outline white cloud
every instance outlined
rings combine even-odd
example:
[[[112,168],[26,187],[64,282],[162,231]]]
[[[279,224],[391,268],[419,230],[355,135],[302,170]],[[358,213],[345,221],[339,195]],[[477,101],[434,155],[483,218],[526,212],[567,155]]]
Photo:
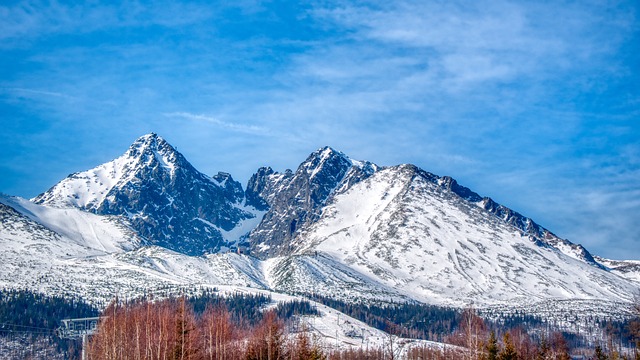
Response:
[[[194,114],[186,112],[174,112],[172,113],[167,113],[163,114],[164,116],[182,118],[194,121],[200,121],[210,123],[230,130],[258,135],[269,135],[270,131],[266,128],[258,126],[252,125],[247,125],[239,124],[231,122],[223,121],[215,117],[198,114]]]
[[[64,93],[52,91],[34,89],[22,88],[4,88],[5,91],[17,97],[31,97],[38,98],[47,97],[60,98],[68,100],[79,100],[79,98]]]

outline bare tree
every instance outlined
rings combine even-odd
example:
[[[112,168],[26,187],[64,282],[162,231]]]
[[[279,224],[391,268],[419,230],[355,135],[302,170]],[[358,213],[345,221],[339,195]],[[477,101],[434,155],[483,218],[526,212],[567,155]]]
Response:
[[[537,345],[533,342],[531,338],[524,328],[520,327],[516,327],[510,331],[512,340],[518,354],[520,360],[535,360],[537,353]]]
[[[473,360],[479,360],[483,353],[483,340],[486,336],[487,329],[483,320],[477,314],[475,309],[471,306],[463,311],[460,324],[460,332],[463,336],[464,346],[468,349],[468,353],[464,357],[464,359]]]
[[[278,319],[274,311],[267,311],[264,315],[262,320],[255,329],[253,329],[252,335],[247,344],[246,357],[249,360],[277,360],[285,358],[284,339],[284,326],[281,320]]]
[[[204,355],[206,359],[213,360],[225,360],[229,358],[229,348],[235,332],[235,328],[231,320],[231,316],[224,305],[220,304],[215,306],[208,306],[205,311],[201,319],[202,325],[202,342],[204,350]]]
[[[567,342],[561,332],[554,332],[551,336],[550,343],[550,347],[549,354],[552,359],[563,360],[570,360],[569,351],[569,347]]]

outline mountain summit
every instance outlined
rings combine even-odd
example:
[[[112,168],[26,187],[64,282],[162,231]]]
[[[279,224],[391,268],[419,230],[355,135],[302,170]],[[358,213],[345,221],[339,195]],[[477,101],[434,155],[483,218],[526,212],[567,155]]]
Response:
[[[228,235],[244,221],[257,217],[251,210],[243,208],[244,196],[241,184],[233,180],[229,174],[223,173],[210,177],[197,171],[185,158],[160,136],[152,133],[138,138],[123,155],[114,160],[87,171],[72,174],[33,200],[35,203],[60,207],[72,206],[101,215],[122,215],[128,217],[133,227],[149,243],[191,255],[197,255],[218,251],[233,244],[237,239]]]
[[[247,198],[251,198],[263,205],[268,210],[258,227],[252,231],[249,237],[253,253],[262,257],[277,255],[289,254],[295,251],[293,240],[305,229],[316,221],[321,213],[324,206],[333,195],[373,174],[379,168],[375,164],[353,160],[344,154],[329,147],[324,147],[314,152],[299,166],[295,172],[287,171],[283,174],[275,172],[270,168],[262,168],[250,179],[247,190]]]

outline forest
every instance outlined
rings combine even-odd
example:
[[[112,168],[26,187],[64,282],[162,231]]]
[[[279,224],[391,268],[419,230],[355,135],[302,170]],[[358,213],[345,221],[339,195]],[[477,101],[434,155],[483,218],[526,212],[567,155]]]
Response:
[[[460,310],[417,304],[392,304],[385,306],[345,303],[324,297],[307,295],[310,300],[329,306],[388,333],[383,346],[375,347],[336,348],[314,335],[308,321],[300,321],[301,317],[320,316],[315,304],[307,300],[276,302],[268,295],[239,293],[223,294],[214,289],[201,291],[196,295],[156,298],[149,296],[134,300],[114,299],[102,312],[78,299],[68,299],[37,294],[27,291],[5,290],[0,292],[0,355],[4,358],[79,358],[81,343],[57,338],[54,332],[61,319],[100,316],[97,334],[91,337],[87,348],[90,359],[348,359],[427,359],[520,360],[571,359],[570,355],[583,359],[640,359],[640,306],[636,306],[637,317],[624,324],[625,336],[635,343],[635,347],[621,347],[621,334],[606,329],[602,341],[585,346],[576,346],[577,342],[570,335],[557,331],[541,332],[535,327],[538,319],[514,314],[509,322],[497,323],[483,320],[473,308]],[[402,347],[403,337],[436,340],[450,345],[435,347],[419,342],[410,347]]]

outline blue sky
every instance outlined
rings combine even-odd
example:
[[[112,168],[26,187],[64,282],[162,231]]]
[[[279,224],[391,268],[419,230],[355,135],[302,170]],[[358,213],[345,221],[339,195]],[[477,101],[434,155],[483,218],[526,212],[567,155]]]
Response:
[[[70,173],[85,170],[120,156],[137,137],[152,131],[164,137],[207,175],[226,170],[244,184],[258,167],[268,165],[277,170],[294,169],[312,150],[328,144],[356,159],[366,159],[384,166],[410,162],[439,175],[450,175],[465,185],[530,217],[562,237],[583,244],[594,253],[608,258],[640,258],[640,4],[636,1],[471,1],[373,1],[359,2],[321,1],[303,5],[287,2],[238,1],[232,6],[225,3],[161,1],[77,4],[63,1],[4,1],[0,7],[0,192],[26,197],[36,196]]]

